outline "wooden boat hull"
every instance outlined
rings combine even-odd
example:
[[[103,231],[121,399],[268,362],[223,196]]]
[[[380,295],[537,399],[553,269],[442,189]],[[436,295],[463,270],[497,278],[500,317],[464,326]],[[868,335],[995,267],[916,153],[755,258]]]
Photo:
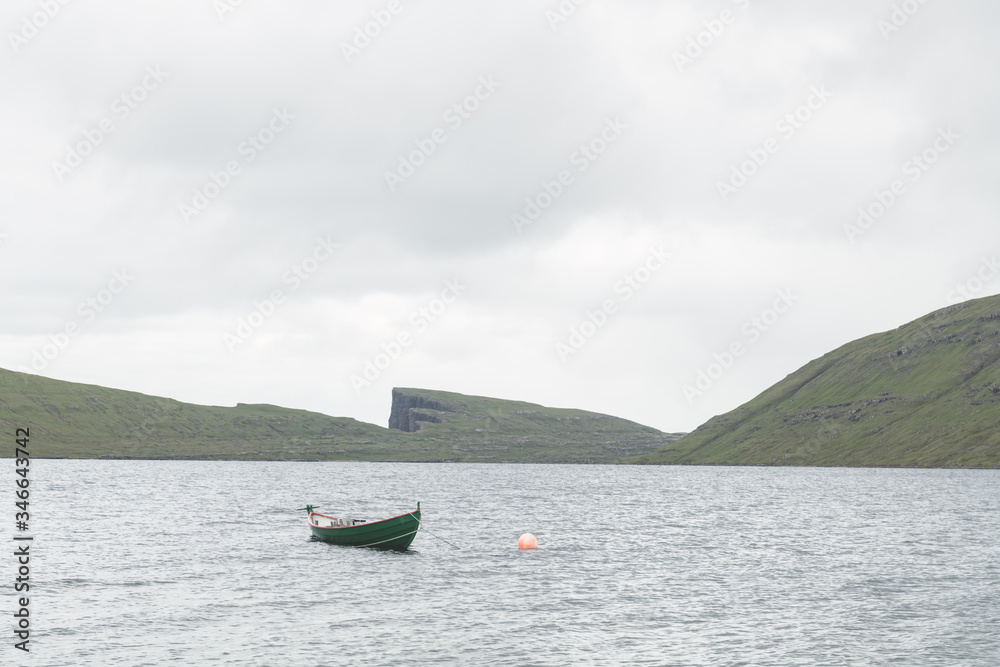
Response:
[[[404,550],[408,548],[420,527],[422,513],[418,510],[387,519],[357,524],[352,526],[332,526],[337,518],[311,512],[308,519],[313,538],[329,543],[343,546],[398,550]]]

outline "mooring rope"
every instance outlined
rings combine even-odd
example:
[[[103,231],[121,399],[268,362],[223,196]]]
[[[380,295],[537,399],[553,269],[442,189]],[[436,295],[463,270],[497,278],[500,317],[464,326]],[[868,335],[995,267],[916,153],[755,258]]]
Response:
[[[455,548],[460,550],[462,548],[436,535],[427,529],[423,527],[421,522],[421,526],[417,529],[428,533],[434,537],[446,543]]]

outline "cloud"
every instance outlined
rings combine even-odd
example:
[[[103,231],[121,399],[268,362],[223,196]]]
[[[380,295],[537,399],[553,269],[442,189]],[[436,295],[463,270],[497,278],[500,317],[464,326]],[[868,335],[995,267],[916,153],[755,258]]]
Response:
[[[270,402],[385,422],[392,385],[423,386],[605,411],[669,430],[686,430],[741,403],[816,356],[850,339],[895,326],[940,306],[979,269],[984,249],[996,249],[997,45],[988,29],[998,12],[990,3],[926,4],[886,37],[878,24],[893,13],[893,3],[848,2],[822,8],[793,3],[586,3],[555,25],[545,13],[558,5],[518,1],[488,6],[439,1],[386,3],[242,3],[220,17],[211,3],[107,1],[66,5],[16,51],[9,43],[38,10],[36,2],[9,2],[0,19],[9,39],[0,74],[8,102],[0,110],[6,138],[0,154],[4,332],[0,366],[16,369],[78,314],[77,309],[123,267],[136,275],[133,283],[41,373],[209,403]],[[786,287],[802,295],[795,307],[693,405],[681,389]],[[671,260],[569,359],[555,350],[659,243],[671,247]],[[469,289],[408,345],[364,392],[355,393],[349,380],[453,279],[465,281]],[[854,244],[843,231],[948,126],[961,136]],[[277,289],[286,300],[233,351],[224,339]],[[340,246],[295,288],[285,275],[311,256],[321,238]],[[88,153],[62,178],[53,164],[75,151]],[[194,206],[200,193],[207,205],[186,220],[181,205]],[[277,112],[290,118],[279,133],[271,123]],[[512,215],[534,217],[518,234]],[[150,68],[167,74],[151,88]],[[976,296],[999,291],[987,281]],[[95,140],[104,119],[114,126]],[[679,69],[676,53],[693,60]],[[723,199],[720,182],[736,190]]]

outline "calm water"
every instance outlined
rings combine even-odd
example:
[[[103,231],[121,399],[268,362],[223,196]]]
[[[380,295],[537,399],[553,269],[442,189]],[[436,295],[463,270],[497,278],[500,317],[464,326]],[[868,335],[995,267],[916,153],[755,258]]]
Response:
[[[32,617],[34,632],[30,656],[14,650],[5,628],[0,664],[55,665],[555,665],[586,664],[710,665],[999,665],[1000,653],[1000,471],[948,471],[432,464],[38,461],[32,463]],[[292,511],[310,501],[329,513],[376,519],[411,509],[420,499],[427,529],[461,547],[460,551],[422,531],[407,553],[347,549],[310,541],[304,513]],[[518,552],[516,538],[527,530],[539,537],[538,551]],[[9,584],[4,584],[3,615],[14,606]],[[13,559],[4,557],[0,565],[8,582]]]

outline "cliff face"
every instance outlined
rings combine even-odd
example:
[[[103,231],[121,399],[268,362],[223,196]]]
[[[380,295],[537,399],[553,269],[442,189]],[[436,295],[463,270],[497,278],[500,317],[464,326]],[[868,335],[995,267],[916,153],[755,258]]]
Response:
[[[449,405],[417,395],[406,393],[402,390],[394,388],[392,392],[392,401],[388,428],[408,432],[415,432],[419,430],[421,422],[441,423],[441,418],[426,411],[454,412],[454,408]]]
[[[550,408],[532,403],[409,387],[393,388],[389,427],[399,437],[424,453],[421,458],[443,461],[585,463],[612,463],[627,457],[649,453],[677,439],[680,434],[669,434],[620,418],[574,409]]]

